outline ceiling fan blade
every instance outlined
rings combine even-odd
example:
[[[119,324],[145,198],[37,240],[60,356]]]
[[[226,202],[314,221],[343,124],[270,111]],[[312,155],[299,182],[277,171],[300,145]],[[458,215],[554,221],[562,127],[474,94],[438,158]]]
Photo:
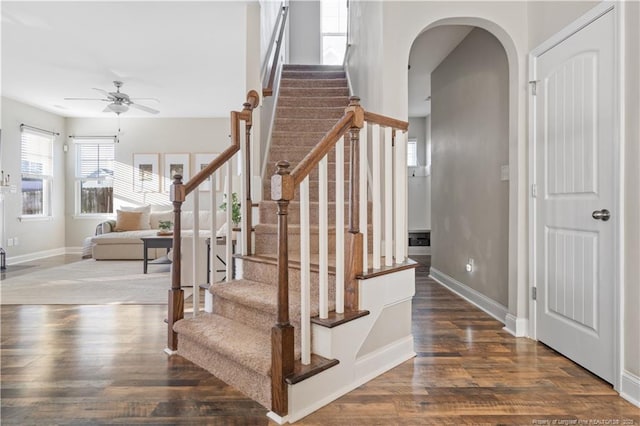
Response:
[[[108,99],[94,98],[64,98],[64,100],[93,100],[104,101],[108,101]]]
[[[157,110],[143,105],[132,103],[130,103],[129,106],[152,114],[157,114],[160,112]]]
[[[102,89],[96,88],[92,88],[92,89],[97,91],[108,97],[109,93],[106,91]]]
[[[158,103],[160,102],[159,99],[155,98],[141,98],[135,97],[137,98],[130,98],[131,101],[152,101]]]

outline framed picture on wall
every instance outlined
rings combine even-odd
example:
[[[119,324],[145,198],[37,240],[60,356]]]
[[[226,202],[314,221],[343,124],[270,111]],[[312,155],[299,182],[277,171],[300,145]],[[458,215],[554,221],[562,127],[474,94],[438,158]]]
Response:
[[[134,192],[159,192],[160,188],[159,161],[159,154],[135,153],[133,155],[133,176]]]
[[[186,183],[190,178],[190,170],[189,153],[166,153],[162,156],[164,157],[163,168],[163,188],[164,192],[168,192],[174,179],[174,176],[178,174],[182,176],[183,183]]]
[[[195,167],[194,174],[198,172],[204,168],[212,161],[218,156],[218,153],[196,153],[195,156]],[[200,185],[199,188],[200,191],[210,191],[211,187],[211,177],[210,177]],[[217,186],[216,190],[219,190],[220,187],[219,178],[216,186]]]

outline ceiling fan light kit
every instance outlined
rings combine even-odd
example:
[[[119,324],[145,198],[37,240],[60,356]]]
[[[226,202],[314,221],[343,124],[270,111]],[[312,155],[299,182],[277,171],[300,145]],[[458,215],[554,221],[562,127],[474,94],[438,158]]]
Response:
[[[116,88],[116,92],[108,92],[105,90],[97,88],[92,88],[104,95],[104,98],[65,98],[65,100],[95,100],[109,103],[103,112],[112,112],[119,116],[119,115],[128,111],[130,107],[153,114],[157,114],[160,112],[153,108],[134,102],[139,99],[148,100],[154,100],[157,102],[158,100],[154,98],[130,98],[128,94],[119,91],[124,83],[120,81],[113,81],[113,83]]]

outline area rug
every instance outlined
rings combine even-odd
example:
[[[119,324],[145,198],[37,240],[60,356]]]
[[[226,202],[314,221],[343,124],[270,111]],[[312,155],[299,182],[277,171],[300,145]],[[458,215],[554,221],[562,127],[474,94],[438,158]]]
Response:
[[[90,259],[41,270],[5,279],[0,280],[0,304],[46,305],[59,304],[88,305],[111,304],[167,304],[167,292],[170,287],[170,275],[168,266],[149,266],[150,270],[148,274],[142,274],[142,261],[97,261]],[[190,289],[185,289],[185,297],[191,294]]]

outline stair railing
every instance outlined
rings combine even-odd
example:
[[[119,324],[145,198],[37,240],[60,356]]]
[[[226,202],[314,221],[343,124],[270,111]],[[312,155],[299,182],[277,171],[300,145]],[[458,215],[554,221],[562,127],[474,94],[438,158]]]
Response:
[[[247,93],[247,100],[243,105],[242,111],[232,111],[230,115],[231,125],[231,145],[222,152],[205,167],[194,175],[187,183],[183,183],[181,175],[175,175],[170,191],[170,199],[173,204],[174,222],[173,245],[173,261],[171,275],[171,288],[168,293],[168,315],[167,319],[168,331],[166,352],[171,354],[177,351],[178,341],[172,325],[184,317],[184,292],[181,281],[182,257],[182,205],[189,194],[193,194],[193,259],[193,277],[195,282],[197,269],[197,253],[200,236],[199,228],[199,187],[211,178],[209,190],[211,191],[211,215],[210,265],[211,271],[215,270],[214,264],[216,244],[216,230],[215,173],[225,165],[227,169],[225,191],[227,198],[226,216],[227,220],[226,249],[226,263],[227,281],[231,279],[232,219],[232,160],[235,154],[240,151],[243,162],[243,173],[245,177],[241,190],[240,200],[244,200],[242,218],[243,254],[252,254],[252,226],[251,211],[252,207],[250,149],[253,111],[259,103],[259,95],[254,89]],[[199,286],[194,282],[193,290],[194,316],[199,310]],[[244,136],[241,132],[240,122],[244,122],[245,129]]]
[[[287,377],[294,372],[294,328],[289,319],[288,232],[288,205],[295,196],[296,187],[300,189],[300,242],[301,334],[302,364],[309,364],[311,348],[310,317],[310,266],[309,175],[317,167],[319,176],[318,193],[318,219],[319,319],[329,318],[329,298],[328,277],[329,273],[328,160],[332,152],[335,163],[335,278],[335,309],[334,320],[339,320],[359,311],[358,279],[365,273],[373,273],[381,269],[382,245],[384,240],[385,266],[396,267],[405,263],[408,243],[407,214],[407,122],[368,112],[360,106],[358,97],[351,97],[343,116],[299,164],[291,172],[287,161],[278,161],[276,174],[271,178],[272,198],[278,205],[278,290],[277,321],[272,330],[272,411],[283,417],[288,411]],[[348,142],[348,221],[345,235],[344,159],[344,142]],[[368,218],[369,200],[372,205],[372,219]],[[368,182],[368,167],[372,168],[372,181]],[[372,224],[372,235],[369,239],[368,224]],[[369,269],[369,257],[372,265]]]

